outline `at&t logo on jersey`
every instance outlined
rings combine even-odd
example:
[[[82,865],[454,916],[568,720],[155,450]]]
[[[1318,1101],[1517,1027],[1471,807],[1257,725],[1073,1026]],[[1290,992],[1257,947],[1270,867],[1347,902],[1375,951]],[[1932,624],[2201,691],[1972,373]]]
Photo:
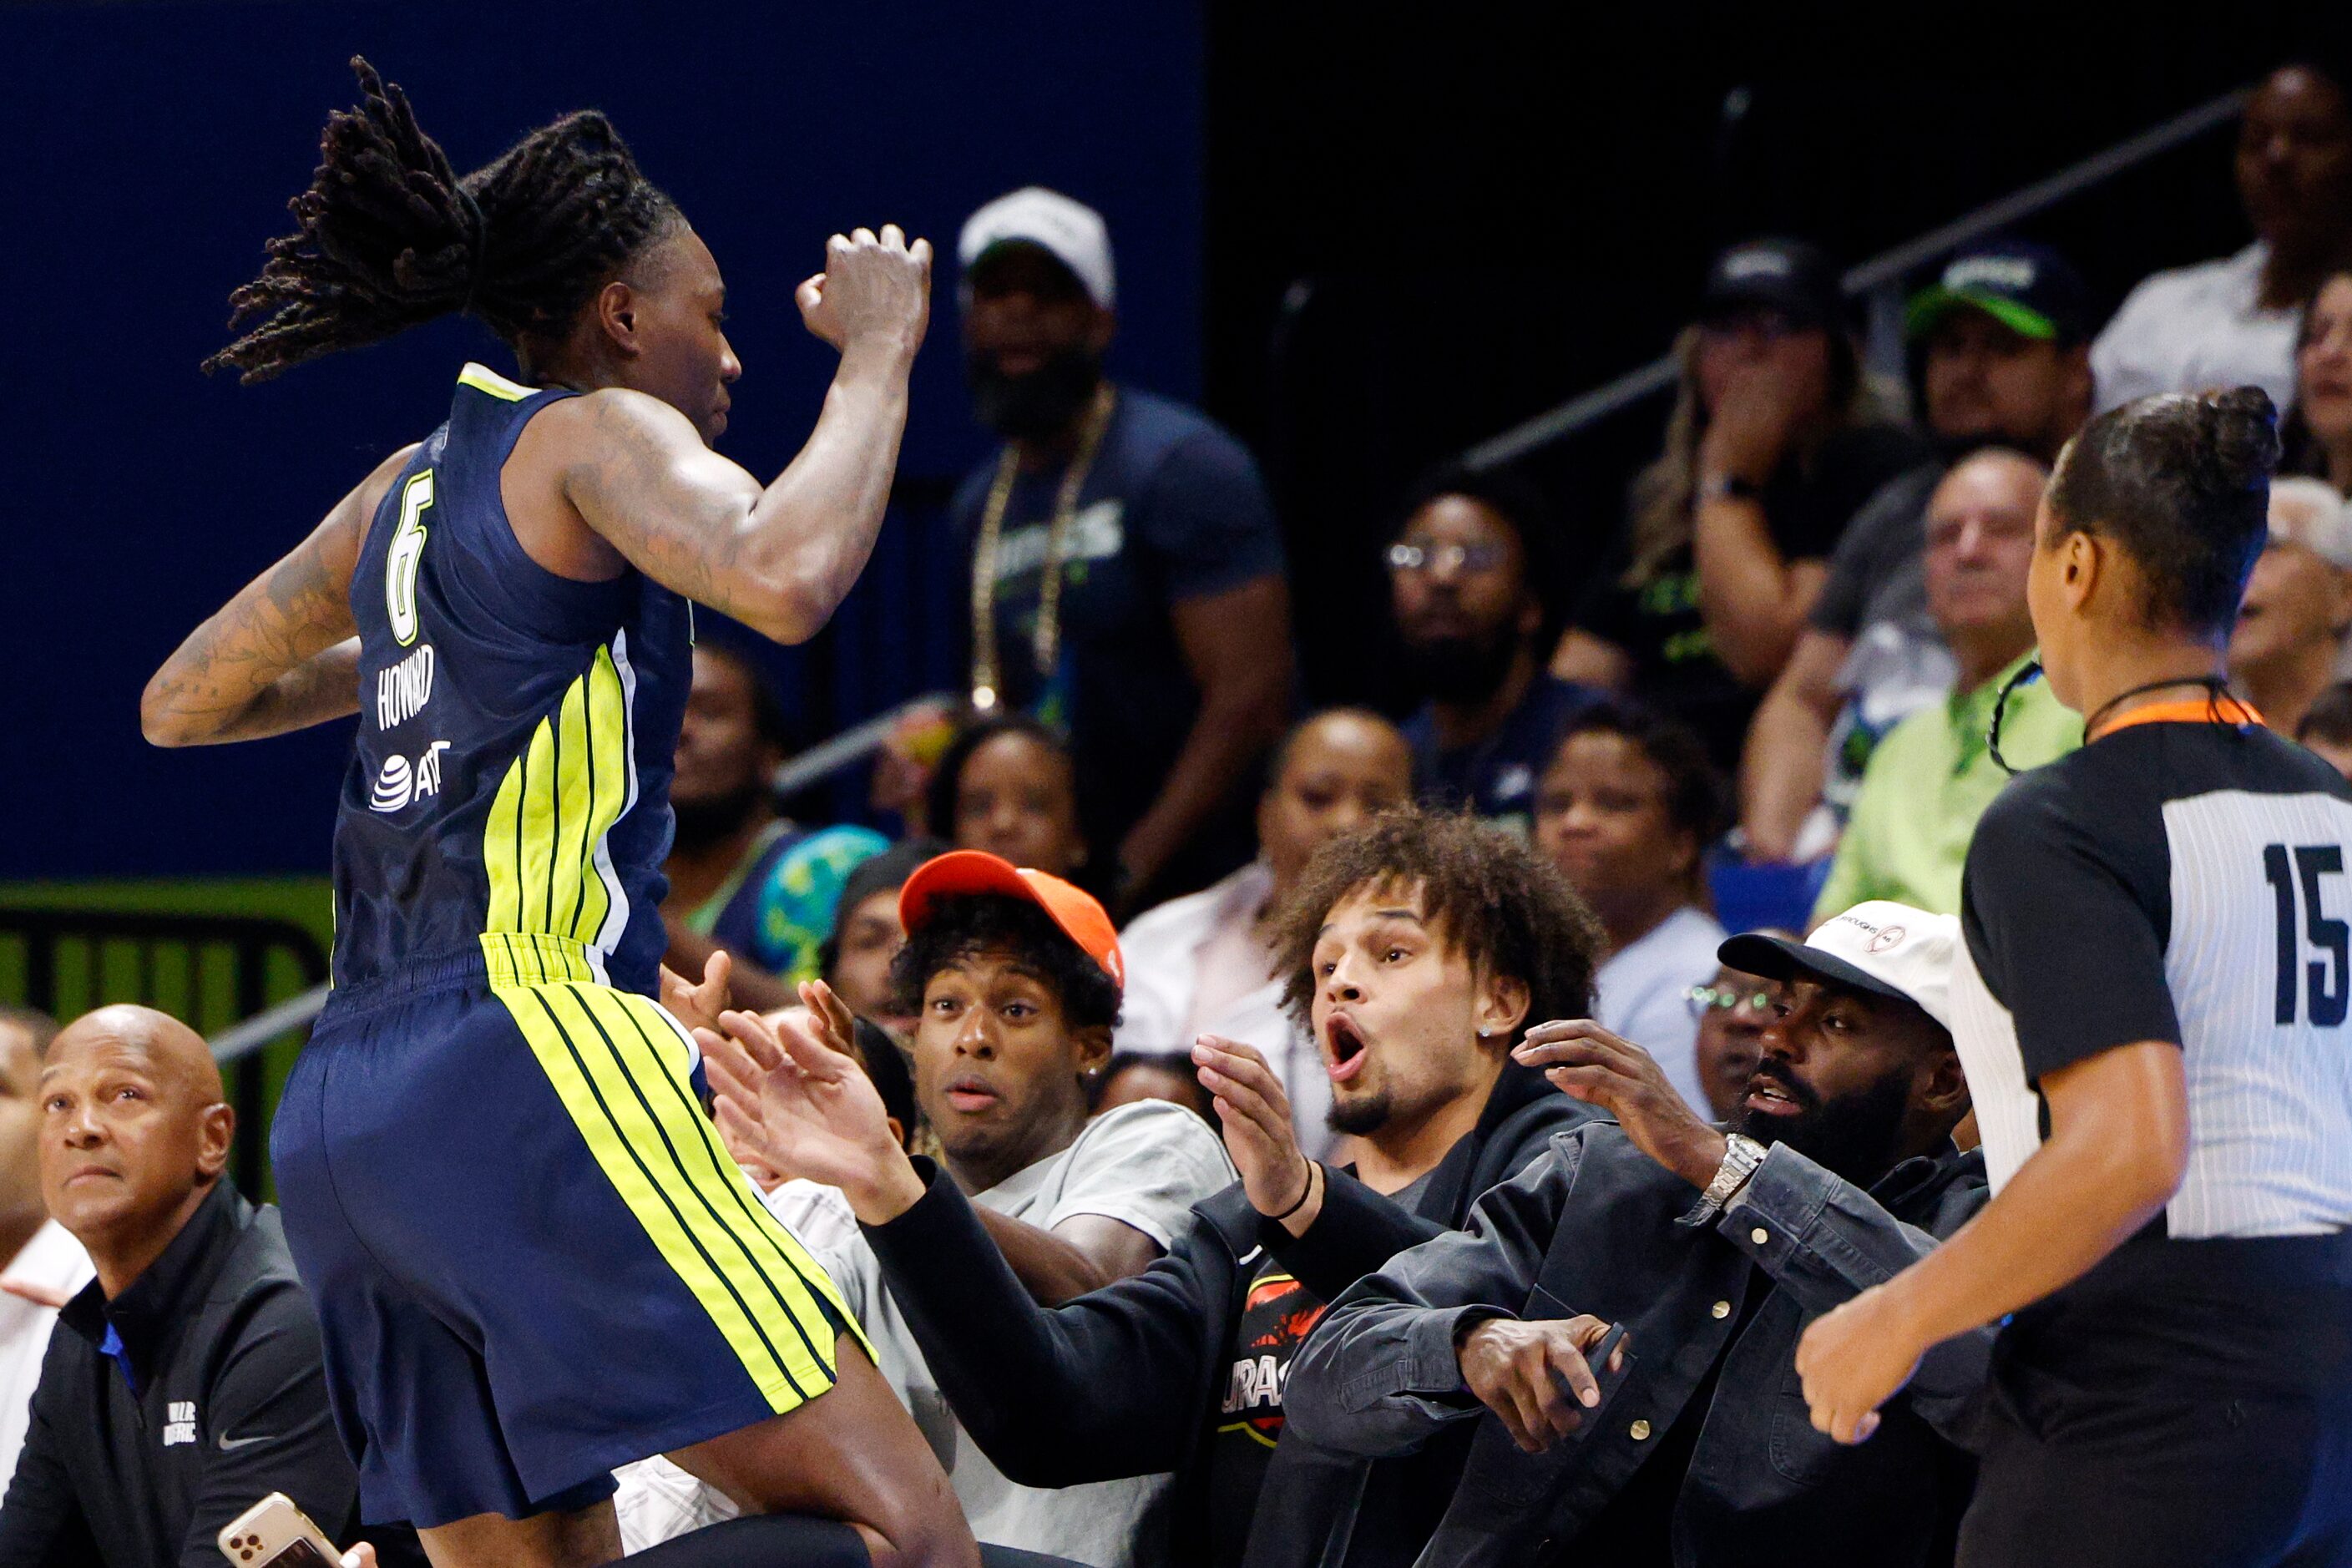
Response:
[[[386,814],[398,812],[417,800],[438,794],[442,784],[440,753],[449,748],[450,742],[436,740],[412,763],[405,756],[395,754],[384,759],[371,794],[370,810]]]

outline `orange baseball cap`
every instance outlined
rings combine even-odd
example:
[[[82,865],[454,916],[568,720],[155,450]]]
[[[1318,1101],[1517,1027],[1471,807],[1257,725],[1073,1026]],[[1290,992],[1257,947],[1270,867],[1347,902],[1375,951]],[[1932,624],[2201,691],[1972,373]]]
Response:
[[[971,894],[1001,894],[1034,902],[1123,990],[1123,960],[1113,923],[1099,901],[1069,882],[1037,869],[1018,868],[992,853],[966,849],[945,853],[919,866],[901,887],[898,903],[900,923],[910,934],[928,921],[939,899]]]

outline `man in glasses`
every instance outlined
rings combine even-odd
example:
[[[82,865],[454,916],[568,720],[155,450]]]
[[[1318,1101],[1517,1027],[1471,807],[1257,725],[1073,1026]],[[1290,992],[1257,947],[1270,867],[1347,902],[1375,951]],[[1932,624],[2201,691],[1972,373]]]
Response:
[[[1416,487],[1404,509],[1402,525],[1386,551],[1395,625],[1423,705],[1403,727],[1413,754],[1416,789],[1427,804],[1498,820],[1523,833],[1529,825],[1537,783],[1559,732],[1594,700],[1593,692],[1547,674],[1542,658],[1562,622],[1561,576],[1553,556],[1555,533],[1539,495],[1515,475],[1453,468],[1430,476]]]
[[[1773,1000],[1769,981],[1724,964],[1710,982],[1690,987],[1685,997],[1696,1024],[1696,1052],[1697,1078],[1715,1119],[1727,1121],[1738,1114],[1751,1078],[1761,1059],[1762,1043]],[[1785,939],[1792,934],[1774,928],[1757,934]]]

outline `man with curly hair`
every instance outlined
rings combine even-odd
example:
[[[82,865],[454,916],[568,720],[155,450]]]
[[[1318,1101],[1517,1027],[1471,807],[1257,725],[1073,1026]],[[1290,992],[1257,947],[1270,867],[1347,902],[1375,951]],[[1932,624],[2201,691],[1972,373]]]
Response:
[[[855,1208],[893,1299],[964,1431],[1013,1481],[1045,1489],[1174,1471],[1165,1536],[1137,1552],[1218,1564],[1320,1562],[1409,1563],[1453,1491],[1462,1452],[1441,1447],[1396,1463],[1357,1460],[1282,1442],[1287,1362],[1332,1297],[1397,1252],[1460,1225],[1477,1195],[1537,1159],[1551,1138],[1591,1114],[1507,1055],[1528,1021],[1589,1012],[1600,930],[1559,873],[1508,834],[1465,817],[1400,811],[1323,847],[1309,862],[1274,927],[1289,1002],[1318,1041],[1333,1087],[1332,1126],[1355,1137],[1356,1163],[1334,1169],[1299,1152],[1282,1087],[1252,1047],[1204,1036],[1192,1052],[1243,1180],[1194,1208],[1197,1219],[1150,1268],[1053,1308],[1040,1306],[951,1174],[910,1159],[889,1140],[878,1102],[843,1055],[810,1032],[784,1031],[782,1056],[759,1067],[709,1036],[724,1116],[739,1126],[754,1117],[775,1165],[839,1184]]]

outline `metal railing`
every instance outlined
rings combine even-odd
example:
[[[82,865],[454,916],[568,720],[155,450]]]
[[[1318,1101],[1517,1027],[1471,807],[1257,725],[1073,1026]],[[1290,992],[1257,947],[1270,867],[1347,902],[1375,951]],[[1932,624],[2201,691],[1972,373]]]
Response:
[[[2252,90],[2249,86],[2222,95],[1870,258],[1843,273],[1841,286],[1848,298],[1870,298],[1872,359],[1883,368],[1900,368],[1901,283],[1915,269],[2084,192],[2240,117]],[[1478,469],[1502,467],[1674,386],[1679,372],[1671,353],[1642,365],[1469,448],[1460,460]],[[1886,366],[1890,340],[1895,364]]]
[[[898,724],[908,715],[934,704],[950,704],[956,700],[947,693],[930,693],[906,701],[809,748],[780,765],[769,781],[772,795],[782,800],[869,758],[882,748]],[[258,1051],[276,1039],[311,1024],[322,1011],[331,988],[323,983],[251,1016],[211,1039],[215,1060],[229,1064]]]

